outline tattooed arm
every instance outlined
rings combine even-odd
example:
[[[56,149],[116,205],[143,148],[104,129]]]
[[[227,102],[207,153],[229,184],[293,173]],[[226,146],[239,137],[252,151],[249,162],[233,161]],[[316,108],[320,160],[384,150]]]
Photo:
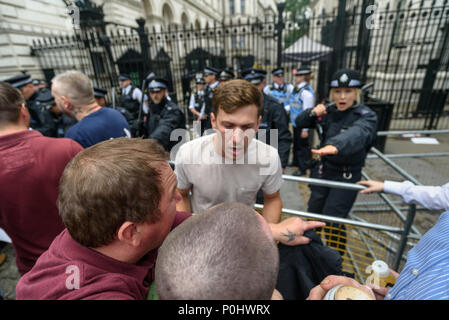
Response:
[[[284,220],[277,224],[269,223],[274,239],[277,240],[286,245],[293,245],[305,244],[310,243],[311,239],[303,236],[304,232],[308,230],[325,226],[325,223],[316,221],[304,221],[299,218],[293,217]]]

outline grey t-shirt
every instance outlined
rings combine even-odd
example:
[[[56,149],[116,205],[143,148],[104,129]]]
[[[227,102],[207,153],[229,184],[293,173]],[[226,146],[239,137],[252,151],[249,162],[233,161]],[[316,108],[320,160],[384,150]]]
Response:
[[[175,172],[177,176],[179,189],[188,189],[192,187],[191,207],[193,213],[198,213],[214,205],[225,202],[238,202],[246,204],[252,207],[255,203],[257,193],[260,188],[266,194],[272,194],[280,190],[282,183],[282,169],[280,159],[276,149],[256,139],[252,139],[248,146],[244,161],[240,159],[235,163],[231,160],[225,159],[215,151],[213,141],[214,133],[191,141],[180,147],[175,160]]]

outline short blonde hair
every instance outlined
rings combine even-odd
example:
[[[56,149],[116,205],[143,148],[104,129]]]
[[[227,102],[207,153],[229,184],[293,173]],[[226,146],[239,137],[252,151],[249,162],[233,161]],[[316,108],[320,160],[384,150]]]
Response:
[[[78,71],[74,70],[70,70],[56,76],[52,80],[53,88],[59,95],[67,97],[73,105],[75,107],[80,108],[90,104],[95,103],[95,100],[92,81],[84,74]]]

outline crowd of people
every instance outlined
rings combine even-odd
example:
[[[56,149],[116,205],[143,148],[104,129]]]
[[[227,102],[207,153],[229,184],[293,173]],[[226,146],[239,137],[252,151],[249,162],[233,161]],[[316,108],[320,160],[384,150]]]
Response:
[[[361,76],[356,70],[340,69],[332,75],[330,83],[330,104],[316,103],[311,83],[312,71],[307,65],[295,69],[295,85],[284,83],[284,68],[272,70],[273,84],[266,83],[267,70],[256,68],[243,69],[238,80],[231,69],[220,70],[210,66],[195,77],[196,90],[191,94],[188,109],[201,137],[182,143],[170,164],[170,151],[183,140],[171,137],[174,130],[186,128],[186,116],[169,94],[170,81],[153,74],[146,78],[144,91],[133,85],[128,74],[120,74],[117,104],[108,108],[106,89],[94,88],[92,81],[80,71],[68,71],[53,77],[50,88],[37,88],[27,74],[0,81],[0,225],[10,237],[15,250],[17,267],[21,275],[16,290],[17,299],[146,299],[151,296],[163,299],[291,299],[292,281],[303,281],[293,287],[302,289],[301,298],[320,299],[336,284],[361,285],[341,272],[341,256],[321,243],[314,230],[326,226],[323,222],[303,220],[297,217],[281,220],[282,201],[280,191],[286,166],[297,166],[296,176],[309,174],[314,178],[362,184],[367,187],[361,193],[386,192],[401,195],[405,202],[417,202],[428,208],[448,210],[448,184],[442,187],[416,187],[409,183],[361,181],[361,173],[368,151],[375,141],[377,128],[377,115],[361,101]],[[445,211],[434,226],[409,253],[407,263],[393,288],[362,288],[384,299],[449,299],[449,284],[445,269],[449,263],[445,238],[449,230]],[[346,218],[357,196],[357,191],[311,186],[308,212]],[[302,263],[297,268],[320,269],[319,276],[302,275],[302,280],[281,278],[280,273],[293,263],[292,257],[299,254],[307,255],[309,245],[315,257],[321,256],[320,265]],[[344,252],[345,233],[341,224],[340,231],[328,236],[328,246]],[[313,128],[318,133],[319,147],[311,147]],[[255,203],[264,203],[260,214],[252,209]],[[289,163],[291,150],[294,163]]]

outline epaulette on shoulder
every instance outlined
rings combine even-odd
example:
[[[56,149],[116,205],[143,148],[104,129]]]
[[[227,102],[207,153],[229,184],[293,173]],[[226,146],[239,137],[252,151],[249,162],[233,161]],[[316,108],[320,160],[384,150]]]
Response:
[[[374,111],[367,106],[366,105],[362,105],[358,107],[355,111],[357,113],[358,113],[362,115],[370,114],[371,113],[375,113]]]

